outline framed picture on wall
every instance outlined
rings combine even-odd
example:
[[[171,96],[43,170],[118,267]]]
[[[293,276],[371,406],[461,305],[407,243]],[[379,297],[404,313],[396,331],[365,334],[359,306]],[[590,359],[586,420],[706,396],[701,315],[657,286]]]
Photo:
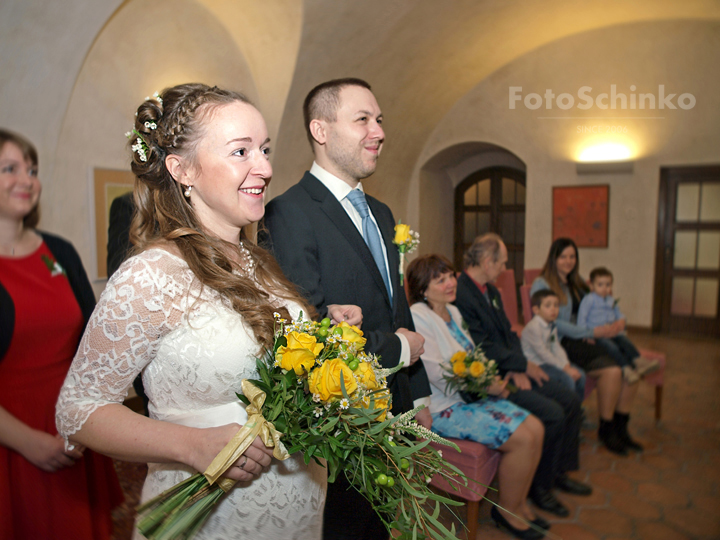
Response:
[[[553,187],[553,240],[562,237],[568,237],[574,240],[578,247],[592,247],[603,248],[608,247],[609,195],[609,185],[605,185]]]
[[[111,205],[114,199],[123,195],[133,190],[135,177],[131,171],[124,171],[95,168],[94,174],[95,229],[98,278],[107,278],[107,252],[109,217]]]

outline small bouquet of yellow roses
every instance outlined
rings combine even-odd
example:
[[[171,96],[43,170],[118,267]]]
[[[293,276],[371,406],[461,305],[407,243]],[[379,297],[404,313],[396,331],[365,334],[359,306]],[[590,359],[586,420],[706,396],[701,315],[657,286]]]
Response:
[[[399,221],[397,225],[394,226],[395,236],[392,242],[399,247],[398,248],[400,259],[399,267],[400,281],[401,285],[404,285],[404,258],[406,253],[412,253],[417,247],[420,242],[419,237],[419,233],[411,230],[409,226]]]
[[[486,397],[488,388],[493,382],[498,374],[498,368],[496,362],[487,358],[479,344],[468,354],[465,350],[456,352],[451,358],[451,367],[443,366],[446,372],[444,378],[447,383],[447,393],[458,391],[466,401],[472,401]]]
[[[369,501],[389,530],[397,531],[395,538],[410,538],[456,539],[454,526],[449,530],[437,520],[441,505],[456,506],[462,504],[430,490],[428,484],[433,475],[440,474],[452,485],[467,485],[467,478],[428,444],[433,441],[456,448],[456,446],[416,423],[413,419],[420,407],[395,417],[389,411],[392,397],[387,387],[387,377],[401,368],[382,369],[376,356],[364,352],[365,339],[361,330],[344,322],[333,327],[327,318],[319,323],[300,319],[289,323],[277,315],[274,349],[257,361],[259,379],[242,381],[243,393],[236,396],[247,406],[248,422],[204,474],[197,474],[141,506],[138,528],[147,538],[155,540],[190,539],[200,528],[222,495],[233,487],[234,482],[219,477],[239,456],[259,433],[268,447],[275,446],[274,456],[283,460],[300,451],[306,464],[313,460],[328,467],[328,481],[333,482],[340,473]],[[235,439],[247,428],[248,445],[230,449]],[[254,429],[256,425],[263,426],[257,433]],[[434,501],[434,511],[427,510]]]

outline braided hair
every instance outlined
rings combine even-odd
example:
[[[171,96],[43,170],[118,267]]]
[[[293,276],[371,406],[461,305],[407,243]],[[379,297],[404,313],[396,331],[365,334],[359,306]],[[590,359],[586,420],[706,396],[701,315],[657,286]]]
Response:
[[[235,311],[241,314],[262,347],[272,348],[274,333],[274,312],[279,311],[285,318],[290,318],[286,309],[274,304],[271,296],[300,304],[308,318],[316,315],[286,277],[273,257],[241,231],[241,241],[255,263],[243,269],[238,261],[244,260],[240,246],[221,239],[204,229],[190,201],[183,196],[184,187],[175,180],[166,166],[166,157],[174,153],[194,164],[197,146],[204,134],[204,121],[223,106],[236,102],[253,104],[242,94],[197,83],[174,86],[151,98],[147,98],[138,108],[130,145],[133,149],[131,167],[136,177],[134,192],[136,211],[130,232],[135,254],[161,242],[173,243],[201,285],[210,287],[227,299]]]

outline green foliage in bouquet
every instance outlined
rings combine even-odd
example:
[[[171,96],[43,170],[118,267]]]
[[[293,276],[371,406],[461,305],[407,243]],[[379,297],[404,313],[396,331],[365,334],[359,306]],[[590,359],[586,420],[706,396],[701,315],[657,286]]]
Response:
[[[377,358],[363,351],[365,341],[360,330],[344,323],[331,328],[329,319],[320,323],[299,320],[287,326],[281,321],[274,352],[258,362],[259,381],[250,381],[268,395],[262,410],[265,418],[284,434],[283,441],[289,453],[302,452],[305,462],[324,460],[327,465],[330,483],[341,473],[369,501],[387,527],[400,532],[399,538],[455,538],[455,531],[445,528],[438,519],[441,504],[452,506],[462,504],[430,491],[428,484],[433,475],[442,474],[450,481],[464,485],[468,482],[460,471],[448,463],[429,445],[430,441],[455,446],[416,423],[413,419],[420,407],[394,418],[388,411],[391,400],[386,378],[399,369],[381,369]],[[301,366],[300,355],[293,352],[299,348],[316,352],[313,361]],[[427,506],[434,506],[433,511],[428,513]]]
[[[359,329],[345,323],[332,327],[328,318],[319,323],[300,320],[289,323],[276,314],[277,323],[274,348],[257,361],[258,380],[243,381],[243,387],[254,391],[250,397],[247,390],[237,396],[249,409],[256,407],[263,423],[282,434],[276,445],[286,455],[301,452],[306,465],[312,460],[328,468],[329,481],[333,482],[340,473],[369,501],[388,529],[397,531],[399,539],[456,539],[454,525],[448,530],[438,519],[441,506],[458,506],[463,504],[431,491],[428,484],[434,475],[442,475],[452,486],[468,485],[462,472],[444,460],[439,452],[428,444],[432,441],[458,449],[455,445],[417,424],[413,419],[420,407],[395,417],[389,411],[392,399],[385,379],[401,368],[382,369],[377,358],[363,350],[366,341]],[[190,539],[199,530],[215,504],[233,485],[224,478],[214,484],[206,471],[205,475],[197,474],[141,506],[138,528],[149,540]],[[238,458],[227,458],[228,464]],[[259,401],[255,393],[263,395]],[[266,445],[274,445],[269,438]]]

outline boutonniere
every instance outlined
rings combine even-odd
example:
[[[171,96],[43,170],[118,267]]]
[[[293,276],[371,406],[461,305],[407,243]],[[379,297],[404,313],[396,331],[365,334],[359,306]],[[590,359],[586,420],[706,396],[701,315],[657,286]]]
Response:
[[[44,254],[40,257],[50,272],[51,273],[51,277],[55,277],[59,275],[66,275],[64,268],[54,259]]]
[[[556,335],[553,333],[551,333],[549,340],[551,344],[555,342],[556,338]]]
[[[619,298],[615,299],[614,300],[613,305],[613,309],[617,306],[620,300]]]
[[[399,271],[401,285],[404,285],[404,257],[406,253],[412,253],[420,242],[419,237],[419,233],[412,231],[409,226],[399,221],[397,225],[394,227],[395,235],[393,243],[398,246],[398,251],[400,256]]]
[[[497,298],[493,298],[492,300],[492,304],[493,306],[496,310],[500,310],[500,306],[498,302]]]
[[[461,325],[463,330],[467,331],[469,330],[469,326],[465,320],[463,318],[462,321]]]

